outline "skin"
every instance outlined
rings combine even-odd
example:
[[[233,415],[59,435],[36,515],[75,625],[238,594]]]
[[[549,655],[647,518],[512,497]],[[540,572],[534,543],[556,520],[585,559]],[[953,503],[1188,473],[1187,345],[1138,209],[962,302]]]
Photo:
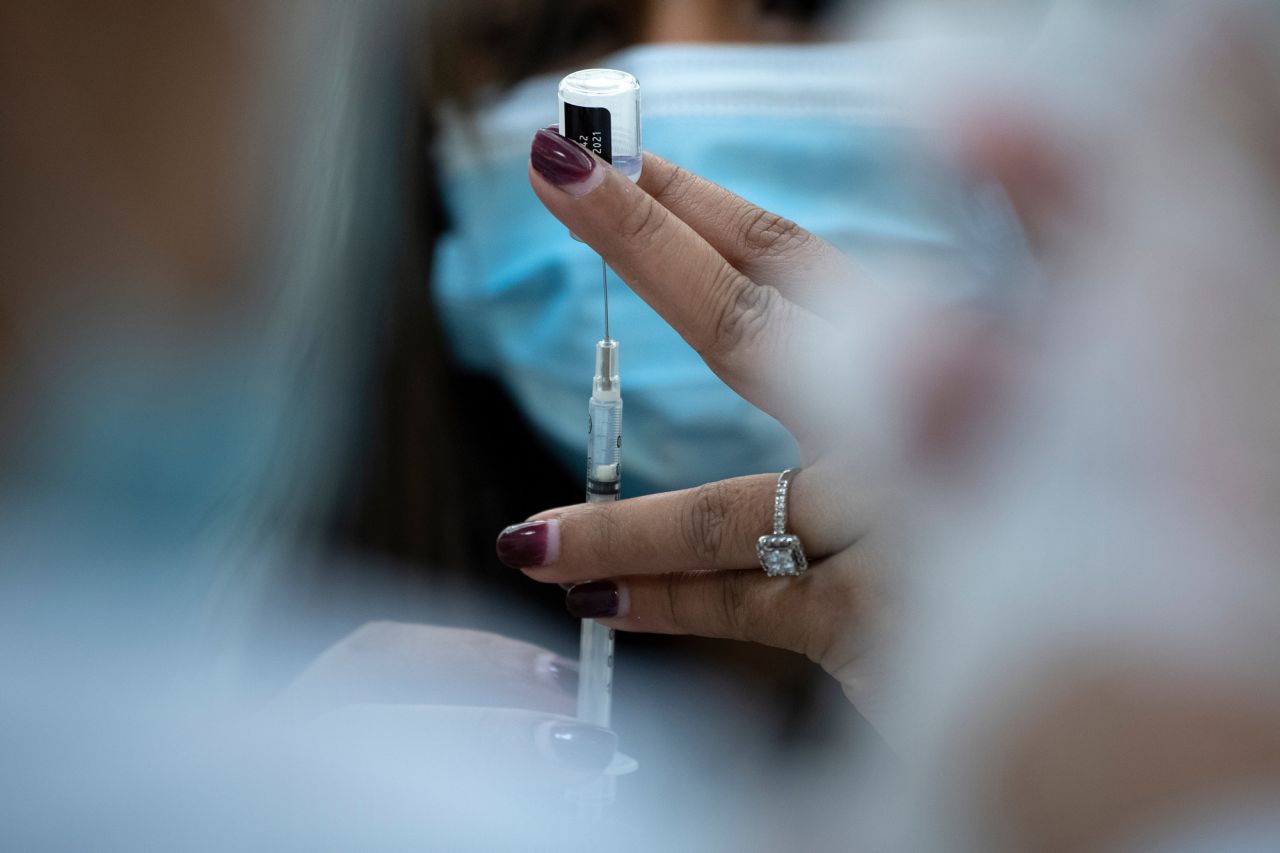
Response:
[[[781,15],[765,13],[759,0],[640,0],[635,28],[628,27],[625,38],[628,43],[653,44],[702,43],[767,43],[808,41],[818,37],[812,26]],[[461,63],[470,85],[509,82],[511,57],[486,47],[486,30],[496,20],[501,27],[523,27],[545,15],[554,6],[529,0],[487,0],[469,5],[455,2],[434,4],[441,31],[464,33],[464,41],[473,41],[465,52],[445,63],[439,73],[448,79],[456,76]],[[600,56],[622,47],[617,37],[604,42],[587,37],[575,43],[570,51],[553,51],[540,57],[543,62],[537,73],[551,73],[596,65]]]
[[[1016,849],[1060,853],[1106,849],[1127,838],[1141,837],[1144,827],[1169,822],[1215,801],[1229,802],[1242,792],[1270,790],[1280,778],[1280,717],[1274,704],[1243,685],[1209,677],[1193,680],[1150,661],[1128,660],[1115,654],[1085,655],[1053,665],[1053,681],[1046,680],[1019,708],[998,741],[1002,754],[994,789],[1000,814],[1006,815]]]
[[[79,340],[111,325],[164,329],[182,335],[200,333],[241,307],[250,294],[239,283],[258,246],[251,235],[263,233],[270,220],[273,167],[262,152],[271,149],[256,123],[267,30],[260,6],[204,0],[180,4],[138,0],[106,5],[78,0],[20,0],[0,5],[0,186],[0,353],[0,397],[9,411],[29,409],[43,379],[32,367],[56,363],[50,342]],[[0,421],[0,465],[18,424]]]
[[[369,622],[325,651],[273,701],[273,711],[287,715],[304,715],[331,711],[347,705],[372,704],[515,707],[561,715],[572,715],[575,706],[576,666],[535,645],[479,631],[394,622]]]
[[[1276,20],[1228,5],[1157,28],[1137,78],[1115,88],[1131,119],[1101,130],[1051,117],[1025,103],[989,110],[964,125],[961,144],[969,161],[1002,178],[1035,236],[1044,267],[1064,282],[1101,281],[1110,285],[1085,297],[1063,292],[1063,308],[1117,321],[1117,364],[1156,363],[1163,369],[1141,373],[1132,365],[1102,403],[1122,412],[1139,391],[1176,408],[1177,416],[1159,423],[1136,409],[1114,419],[1120,434],[1093,439],[1115,457],[1141,461],[1124,486],[1177,501],[1190,530],[1170,535],[1175,553],[1202,538],[1223,537],[1222,551],[1255,548],[1262,567],[1241,559],[1210,568],[1227,590],[1248,585],[1254,572],[1274,573],[1274,516],[1280,505],[1280,473],[1272,461],[1280,438],[1280,409],[1268,388],[1279,356],[1272,331],[1280,309],[1273,283],[1280,218],[1280,91],[1274,58],[1279,29]],[[1251,660],[1237,672],[1224,665],[1206,669],[1159,650],[1139,657],[1123,647],[1079,650],[1047,662],[1028,680],[1025,697],[961,734],[990,749],[991,822],[1003,821],[1017,849],[1062,853],[1114,848],[1206,809],[1272,795],[1280,781],[1280,709],[1268,669]],[[1267,644],[1266,625],[1232,612],[1242,627],[1223,646],[1247,661],[1251,642]],[[1083,349],[1098,338],[1061,326],[1067,344]],[[1161,168],[1149,168],[1153,150],[1161,150]],[[1126,446],[1132,429],[1141,447]]]
[[[650,0],[643,36],[644,41],[650,43],[711,42],[760,42],[798,40],[812,37],[812,33],[800,25],[762,13],[758,0]]]
[[[270,239],[279,152],[291,150],[293,113],[280,105],[305,100],[307,63],[289,53],[305,47],[316,5],[134,0],[108,4],[67,0],[0,3],[0,179],[0,340],[0,462],[7,430],[21,426],[21,393],[41,393],[40,366],[62,357],[58,347],[85,335],[106,315],[119,312],[127,330],[186,341],[210,328],[218,316],[241,313],[257,294],[247,286],[254,262]],[[450,768],[530,780],[553,790],[595,774],[557,761],[547,745],[546,725],[568,721],[574,706],[572,682],[556,679],[545,649],[482,632],[374,622],[334,645],[277,699],[264,719],[292,731],[300,721],[315,720],[321,747],[393,729],[405,735],[388,752],[431,754],[442,779],[451,779]],[[266,130],[258,122],[264,102],[278,109]]]
[[[246,244],[240,226],[250,207],[239,191],[243,183],[240,155],[249,132],[252,104],[244,95],[261,60],[255,40],[261,14],[253,5],[197,2],[178,5],[136,0],[107,7],[73,0],[6,3],[0,13],[0,108],[5,116],[22,116],[22,121],[6,122],[0,138],[5,185],[21,191],[6,193],[0,212],[5,283],[76,274],[96,260],[116,265],[146,255],[173,276],[170,285],[146,295],[155,304],[185,310],[217,304],[221,284],[245,259]],[[79,253],[56,251],[71,234],[82,245]],[[27,294],[9,292],[11,302],[25,301]]]
[[[323,744],[351,749],[371,766],[383,761],[420,779],[423,766],[432,768],[431,778],[440,784],[529,785],[552,791],[592,779],[597,769],[569,765],[557,759],[548,742],[548,726],[572,724],[576,701],[576,667],[539,646],[484,632],[393,622],[375,622],[366,624],[325,651],[272,702],[264,717],[268,724],[300,733],[304,742],[313,737]],[[602,768],[612,755],[604,752],[598,757]]]
[[[526,571],[539,582],[569,584],[598,578],[604,565],[622,592],[623,611],[605,623],[620,629],[754,640],[805,654],[837,678],[855,704],[871,698],[867,651],[891,631],[887,541],[871,531],[881,503],[845,484],[867,482],[869,472],[840,437],[813,430],[807,425],[842,422],[843,413],[796,391],[788,377],[803,373],[812,354],[795,343],[839,338],[812,309],[823,301],[823,291],[790,284],[797,269],[811,272],[804,280],[846,280],[857,273],[828,245],[799,227],[649,153],[638,187],[600,161],[585,185],[563,189],[550,184],[531,168],[529,181],[547,208],[605,258],[613,269],[672,325],[732,389],[779,420],[797,436],[805,466],[791,488],[793,530],[802,537],[813,568],[801,579],[780,583],[760,572],[754,539],[766,531],[777,474],[739,478],[681,492],[553,510],[533,519],[559,522],[561,548],[555,562]]]
[[[1187,30],[1161,33],[1171,48],[1148,56],[1136,90],[1113,83],[1120,121],[1109,127],[1047,116],[1032,103],[986,103],[956,123],[958,161],[1002,182],[1052,283],[1046,341],[1088,348],[1104,333],[1122,356],[1113,371],[1120,398],[1100,397],[1117,432],[1094,435],[1088,451],[1141,461],[1126,488],[1161,496],[1179,495],[1187,516],[1275,554],[1274,517],[1280,481],[1271,462],[1279,435],[1271,385],[1275,313],[1274,258],[1280,129],[1273,25],[1209,14]],[[638,187],[600,164],[590,178],[563,188],[551,185],[532,167],[528,179],[547,209],[590,246],[691,344],[730,387],[783,422],[798,439],[805,467],[792,486],[792,526],[806,544],[813,568],[801,580],[770,580],[760,571],[752,545],[766,527],[775,474],[741,478],[678,493],[550,510],[533,519],[558,523],[559,547],[552,562],[524,571],[537,582],[573,583],[610,577],[622,593],[615,629],[737,638],[792,649],[820,663],[861,707],[876,693],[876,650],[896,636],[891,527],[894,503],[857,464],[848,437],[826,436],[813,425],[832,421],[831,402],[796,397],[791,379],[813,365],[796,342],[823,338],[822,279],[854,290],[858,278],[807,232],[649,154]],[[1177,659],[1129,662],[1109,648],[1043,660],[1021,686],[1020,699],[948,734],[978,752],[962,778],[987,810],[977,818],[1020,851],[1110,850],[1197,808],[1273,790],[1280,783],[1279,704],[1246,674],[1192,678]],[[998,457],[982,457],[982,443],[963,438],[1016,413],[1004,400],[1034,398],[1055,362],[1033,348],[1012,354],[998,336],[955,317],[934,316],[911,323],[894,354],[905,403],[894,422],[905,433],[903,477],[911,471],[914,503],[964,520],[974,503],[997,515],[1022,493],[992,477]],[[1132,392],[1136,387],[1186,406],[1174,422],[1151,423]],[[1042,372],[1011,370],[1011,355],[1034,363]],[[1195,228],[1182,232],[1170,209],[1190,214]],[[1206,432],[1196,432],[1204,412],[1215,413]],[[804,270],[798,285],[783,270]]]

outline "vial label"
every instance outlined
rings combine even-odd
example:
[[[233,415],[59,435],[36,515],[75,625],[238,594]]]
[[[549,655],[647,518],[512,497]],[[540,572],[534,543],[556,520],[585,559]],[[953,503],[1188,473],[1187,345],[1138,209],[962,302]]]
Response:
[[[564,108],[564,127],[561,134],[576,142],[612,164],[612,135],[610,110],[603,107],[588,107],[565,103]]]

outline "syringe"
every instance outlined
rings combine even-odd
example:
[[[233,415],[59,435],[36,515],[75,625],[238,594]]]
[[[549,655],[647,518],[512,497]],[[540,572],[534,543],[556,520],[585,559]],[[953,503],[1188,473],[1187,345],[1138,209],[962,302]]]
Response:
[[[588,408],[588,437],[586,483],[586,500],[593,503],[615,501],[619,497],[621,480],[622,416],[623,409],[618,368],[618,343],[608,336],[606,319],[606,337],[596,344],[595,368]],[[578,719],[606,728],[610,727],[614,654],[614,631],[594,620],[583,620],[580,635],[580,675],[577,702]],[[614,800],[616,784],[613,775],[607,775],[578,793],[579,800],[588,806],[603,805]]]
[[[639,84],[631,74],[609,69],[587,69],[566,76],[559,85],[560,133],[598,155],[634,181],[639,178],[642,167]],[[589,403],[586,500],[592,503],[618,500],[621,485],[622,403],[618,370],[618,343],[610,337],[609,325],[607,265],[601,260],[604,294],[604,338],[597,343],[592,391]],[[593,620],[583,620],[580,637],[580,676],[577,703],[577,718],[601,727],[610,728],[614,655],[614,631]],[[615,767],[600,779],[573,792],[586,813],[598,816],[604,806],[616,798]]]

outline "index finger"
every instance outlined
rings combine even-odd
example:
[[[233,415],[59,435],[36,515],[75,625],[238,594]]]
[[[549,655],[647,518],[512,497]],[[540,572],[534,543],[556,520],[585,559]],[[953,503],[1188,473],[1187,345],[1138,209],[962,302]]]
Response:
[[[816,311],[829,302],[829,296],[815,291],[811,285],[856,279],[859,273],[847,258],[833,246],[788,219],[760,207],[720,186],[652,153],[646,153],[639,186],[701,236],[732,265],[756,283],[776,287],[789,299]]]
[[[798,347],[822,337],[824,327],[816,317],[782,297],[776,288],[751,281],[685,222],[621,174],[574,143],[544,129],[535,135],[529,174],[534,191],[551,212],[591,247],[698,352],[709,367],[739,394],[780,420],[794,416],[805,403],[797,394],[793,378],[800,374],[805,360]]]

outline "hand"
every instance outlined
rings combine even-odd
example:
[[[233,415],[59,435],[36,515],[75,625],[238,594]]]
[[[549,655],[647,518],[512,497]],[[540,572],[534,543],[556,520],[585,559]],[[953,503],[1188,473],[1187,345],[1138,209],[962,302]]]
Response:
[[[455,788],[465,776],[483,787],[496,779],[505,786],[532,779],[552,793],[596,777],[614,758],[617,742],[614,733],[572,720],[577,684],[577,666],[537,646],[484,632],[389,622],[368,623],[326,651],[276,699],[271,708],[273,718],[293,724],[301,721],[304,736],[351,754],[380,774],[388,770],[398,774],[411,768],[432,778],[418,781]]]
[[[812,566],[801,579],[769,578],[762,571],[755,551],[757,536],[770,532],[777,472],[734,479],[674,493],[552,510],[503,532],[498,541],[499,557],[539,582],[575,584],[566,597],[570,611],[622,630],[692,634],[760,642],[804,653],[837,678],[855,703],[865,702],[871,690],[868,649],[884,637],[891,621],[887,543],[877,519],[883,508],[870,482],[870,472],[838,428],[844,422],[841,393],[813,394],[804,379],[815,376],[813,343],[840,339],[819,313],[831,293],[847,293],[856,271],[837,251],[811,234],[653,155],[647,155],[639,186],[577,146],[544,129],[534,137],[530,175],[534,191],[553,214],[604,257],[617,274],[669,322],[731,388],[784,424],[799,441],[803,466],[790,491],[789,530],[800,536]]]

